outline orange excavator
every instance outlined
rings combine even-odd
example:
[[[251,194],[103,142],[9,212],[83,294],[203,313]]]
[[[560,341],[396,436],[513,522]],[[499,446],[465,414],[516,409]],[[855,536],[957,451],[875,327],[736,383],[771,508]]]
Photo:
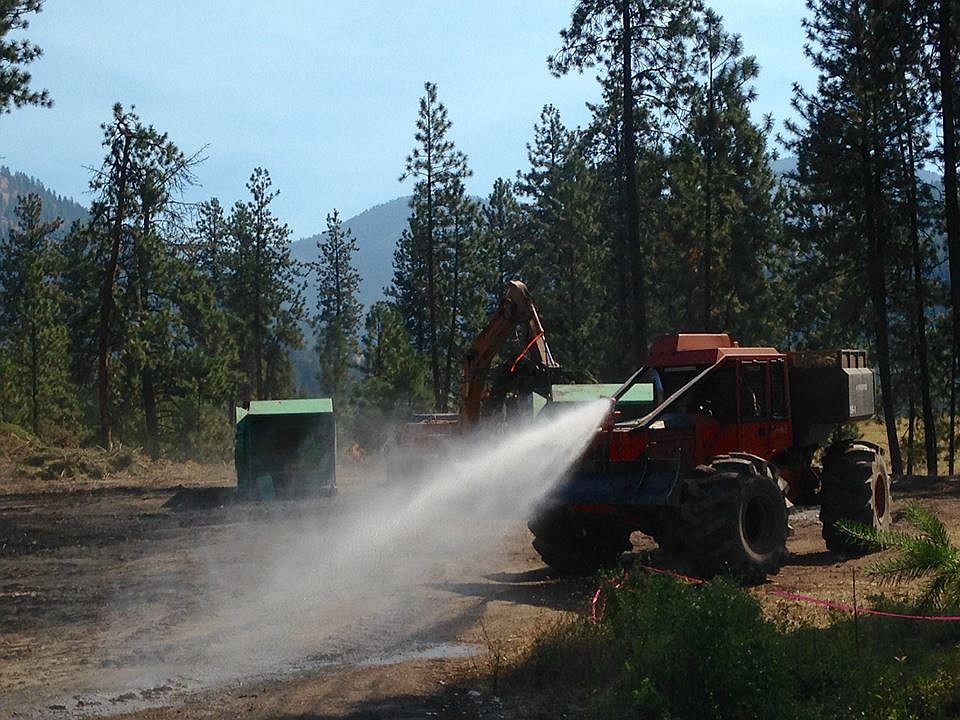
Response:
[[[507,422],[514,414],[532,416],[534,395],[549,397],[550,386],[562,376],[560,366],[552,356],[538,312],[527,287],[521,280],[510,280],[499,303],[483,330],[478,334],[464,354],[463,358],[459,413],[436,413],[416,415],[404,425],[398,438],[398,445],[407,457],[401,464],[405,466],[417,466],[427,455],[443,456],[453,436],[470,432],[483,422]],[[512,341],[516,340],[517,353],[507,355],[506,360],[493,367],[494,362]]]
[[[460,387],[460,406],[459,423],[462,430],[468,430],[509,396],[528,393],[534,388],[550,384],[559,373],[560,367],[551,354],[539,315],[526,285],[517,279],[508,283],[500,303],[487,325],[475,339],[464,355],[462,381]],[[490,369],[494,360],[512,336],[522,337],[522,349],[510,363],[498,367],[490,378]]]

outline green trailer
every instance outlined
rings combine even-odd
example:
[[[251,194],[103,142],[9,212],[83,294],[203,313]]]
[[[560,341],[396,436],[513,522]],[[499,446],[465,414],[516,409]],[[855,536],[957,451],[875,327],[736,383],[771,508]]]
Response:
[[[235,459],[237,478],[237,496],[242,499],[268,499],[333,494],[336,490],[335,458],[336,454],[336,433],[332,399],[323,398],[251,401],[248,408],[237,408]]]
[[[532,393],[533,415],[537,416],[543,411],[554,413],[573,404],[584,404],[605,398],[610,400],[623,385],[619,383],[580,383],[576,384],[554,384],[550,386],[550,400],[536,393]],[[655,392],[652,384],[636,383],[619,400],[617,406],[618,420],[641,417],[655,408]]]

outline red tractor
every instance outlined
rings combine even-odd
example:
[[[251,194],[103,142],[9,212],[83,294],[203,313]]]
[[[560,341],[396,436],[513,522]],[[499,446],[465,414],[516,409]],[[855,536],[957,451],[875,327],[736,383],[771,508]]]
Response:
[[[892,510],[889,480],[881,447],[862,440],[825,443],[840,424],[871,418],[874,412],[874,380],[863,350],[782,353],[773,348],[741,347],[726,334],[677,334],[659,338],[651,349],[649,364],[636,372],[613,396],[613,410],[575,469],[542,500],[528,524],[535,537],[533,544],[545,562],[561,573],[584,573],[615,563],[630,546],[630,533],[638,530],[653,537],[665,550],[691,558],[705,577],[725,573],[752,583],[778,571],[786,557],[788,503],[819,501],[826,547],[844,553],[857,551],[836,524],[845,518],[883,529],[889,526]],[[813,463],[820,449],[822,470]]]

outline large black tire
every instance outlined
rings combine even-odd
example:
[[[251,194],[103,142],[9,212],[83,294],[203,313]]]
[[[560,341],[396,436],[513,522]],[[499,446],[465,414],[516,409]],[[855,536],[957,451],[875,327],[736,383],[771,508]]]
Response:
[[[757,457],[739,453],[715,457],[710,464],[698,467],[692,477],[686,479],[681,508],[681,520],[684,542],[699,570],[706,578],[724,574],[749,584],[762,582],[769,575],[778,572],[786,557],[787,510],[784,496],[767,464]]]
[[[617,518],[606,516],[581,516],[565,513],[562,508],[540,514],[527,525],[534,534],[533,546],[546,564],[560,575],[586,575],[595,573],[602,568],[615,566],[623,553],[631,548],[630,532]]]
[[[831,445],[824,454],[820,499],[821,504],[820,515],[822,535],[829,550],[849,555],[866,553],[868,548],[854,540],[838,527],[839,521],[850,521],[880,530],[889,529],[892,517],[892,500],[888,474],[881,447],[864,441],[848,441]]]

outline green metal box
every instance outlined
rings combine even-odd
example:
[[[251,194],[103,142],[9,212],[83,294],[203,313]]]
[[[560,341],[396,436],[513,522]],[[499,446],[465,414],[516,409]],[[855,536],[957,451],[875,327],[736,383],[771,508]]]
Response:
[[[335,461],[336,451],[336,434],[332,400],[325,398],[252,401],[247,408],[237,408],[235,463],[237,475],[237,496],[243,499],[265,499],[334,493],[336,489]]]

